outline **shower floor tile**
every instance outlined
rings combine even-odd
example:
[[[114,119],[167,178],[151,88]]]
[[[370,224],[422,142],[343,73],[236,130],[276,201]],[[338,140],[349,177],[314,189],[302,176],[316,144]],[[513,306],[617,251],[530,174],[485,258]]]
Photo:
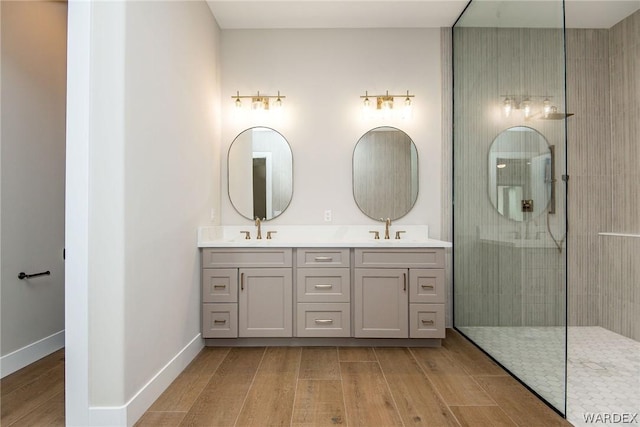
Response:
[[[595,425],[604,426],[621,424],[598,422],[609,417],[640,413],[640,343],[600,327],[568,327],[567,398],[567,419],[576,426],[583,427]],[[563,411],[564,389],[565,327],[461,327],[459,329],[556,408]],[[586,417],[599,417],[594,420]]]

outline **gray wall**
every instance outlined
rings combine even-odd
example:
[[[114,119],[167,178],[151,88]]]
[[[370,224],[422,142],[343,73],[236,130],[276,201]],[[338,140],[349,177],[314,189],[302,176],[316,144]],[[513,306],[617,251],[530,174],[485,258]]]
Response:
[[[531,231],[540,231],[544,247],[528,248],[515,247],[510,239],[515,233],[526,234],[526,224],[505,219],[494,208],[488,196],[488,153],[494,138],[504,130],[513,126],[533,127],[545,136],[549,144],[556,147],[556,179],[563,173],[564,155],[564,124],[562,120],[526,120],[520,112],[515,112],[509,117],[504,116],[501,109],[505,94],[550,96],[553,104],[564,106],[564,84],[563,37],[560,29],[460,28],[454,34],[454,173],[454,190],[455,304],[456,326],[529,326],[560,325],[564,323],[564,255],[557,250],[546,228],[547,215],[543,214],[533,219],[529,226]],[[563,187],[560,181],[556,185],[557,197],[556,214],[547,218],[556,239],[564,235]]]
[[[637,66],[640,55],[640,12],[637,12],[608,30],[567,30],[567,46],[568,104],[577,115],[568,121],[570,190],[569,195],[569,221],[571,226],[569,258],[569,324],[580,326],[600,326],[634,339],[640,340],[640,238],[598,235],[602,232],[639,234],[640,230],[640,178],[637,165],[640,160],[640,124],[640,71]]]
[[[29,357],[42,356],[64,343],[64,265],[62,254],[64,243],[64,210],[66,67],[66,2],[10,2],[2,1],[2,24],[2,79],[1,182],[2,187],[1,314],[1,356],[18,351],[16,363],[26,357],[25,362],[30,363]],[[19,272],[36,273],[50,269],[52,275],[23,281],[16,279]],[[24,348],[55,334],[60,338],[46,340],[31,350]],[[55,340],[57,345],[46,343]]]
[[[601,193],[601,199],[606,203],[610,201],[610,213],[611,229],[605,231],[640,234],[640,14],[640,10],[616,25],[609,31],[609,50],[611,107],[611,153],[610,157],[611,185],[610,192]],[[640,238],[600,236],[600,306],[601,326],[640,341]]]

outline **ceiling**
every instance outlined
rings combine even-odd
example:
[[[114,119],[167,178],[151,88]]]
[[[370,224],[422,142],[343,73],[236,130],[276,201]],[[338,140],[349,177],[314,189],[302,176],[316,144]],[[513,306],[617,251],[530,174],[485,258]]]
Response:
[[[207,0],[209,6],[222,29],[277,29],[332,28],[431,28],[452,26],[467,4],[467,0],[315,0]],[[557,21],[559,5],[558,1],[540,0],[510,0],[506,1],[474,0],[474,6],[481,11],[464,25],[481,26],[504,26],[499,23],[509,22],[509,27],[540,27],[551,22],[545,15],[547,8]],[[566,0],[566,23],[568,28],[609,28],[640,8],[640,0]]]

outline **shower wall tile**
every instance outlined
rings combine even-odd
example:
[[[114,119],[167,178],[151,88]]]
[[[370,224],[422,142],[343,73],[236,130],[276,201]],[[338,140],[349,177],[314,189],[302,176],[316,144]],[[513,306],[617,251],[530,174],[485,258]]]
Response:
[[[602,326],[608,329],[633,339],[640,341],[640,239],[614,236],[601,236],[601,261],[600,280],[602,288],[601,293]]]
[[[640,72],[640,10],[610,29],[609,40],[610,89],[611,135],[611,226],[603,231],[640,234],[640,174],[637,169],[640,162]],[[640,340],[640,238],[602,236],[600,240],[601,326],[636,340]]]
[[[564,302],[560,299],[563,286],[559,272],[564,270],[557,260],[562,258],[555,249],[550,249],[551,255],[534,253],[508,245],[481,242],[480,236],[489,236],[499,240],[501,234],[524,233],[525,225],[508,220],[497,214],[487,194],[488,173],[487,156],[491,145],[496,136],[508,127],[526,125],[540,131],[557,150],[556,160],[559,175],[565,157],[563,121],[524,120],[518,113],[506,119],[502,114],[501,106],[505,95],[550,95],[554,103],[564,108],[562,45],[562,32],[558,30],[495,28],[464,28],[454,34],[454,64],[457,68],[454,83],[454,153],[455,197],[454,212],[456,220],[454,235],[455,259],[455,313],[457,325],[496,325],[555,324],[557,318],[564,319]],[[549,216],[550,226],[559,237],[563,234],[563,185],[558,183],[558,214]],[[542,215],[536,219],[536,229],[545,230],[547,217]],[[551,241],[546,232],[544,238]]]
[[[568,171],[570,176],[568,199],[568,219],[570,231],[568,245],[568,324],[574,326],[592,326],[601,324],[599,269],[600,243],[597,232],[609,229],[611,222],[611,135],[610,124],[611,118],[609,100],[610,87],[609,78],[609,30],[568,29],[566,33],[567,53],[567,109],[576,115],[567,119],[567,131],[569,158]]]

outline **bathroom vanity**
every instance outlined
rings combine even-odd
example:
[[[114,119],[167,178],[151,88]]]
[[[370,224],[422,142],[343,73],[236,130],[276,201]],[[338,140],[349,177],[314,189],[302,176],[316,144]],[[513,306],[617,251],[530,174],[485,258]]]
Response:
[[[333,343],[353,344],[369,338],[381,344],[389,345],[389,339],[404,340],[403,344],[438,345],[445,332],[445,249],[450,243],[426,238],[426,226],[404,226],[405,236],[400,239],[374,239],[368,226],[333,227],[329,226],[289,227],[277,227],[277,237],[270,239],[246,239],[239,227],[206,227],[198,231],[202,258],[202,335],[209,345],[242,345],[263,344],[265,339],[280,339],[279,345],[325,345]]]

